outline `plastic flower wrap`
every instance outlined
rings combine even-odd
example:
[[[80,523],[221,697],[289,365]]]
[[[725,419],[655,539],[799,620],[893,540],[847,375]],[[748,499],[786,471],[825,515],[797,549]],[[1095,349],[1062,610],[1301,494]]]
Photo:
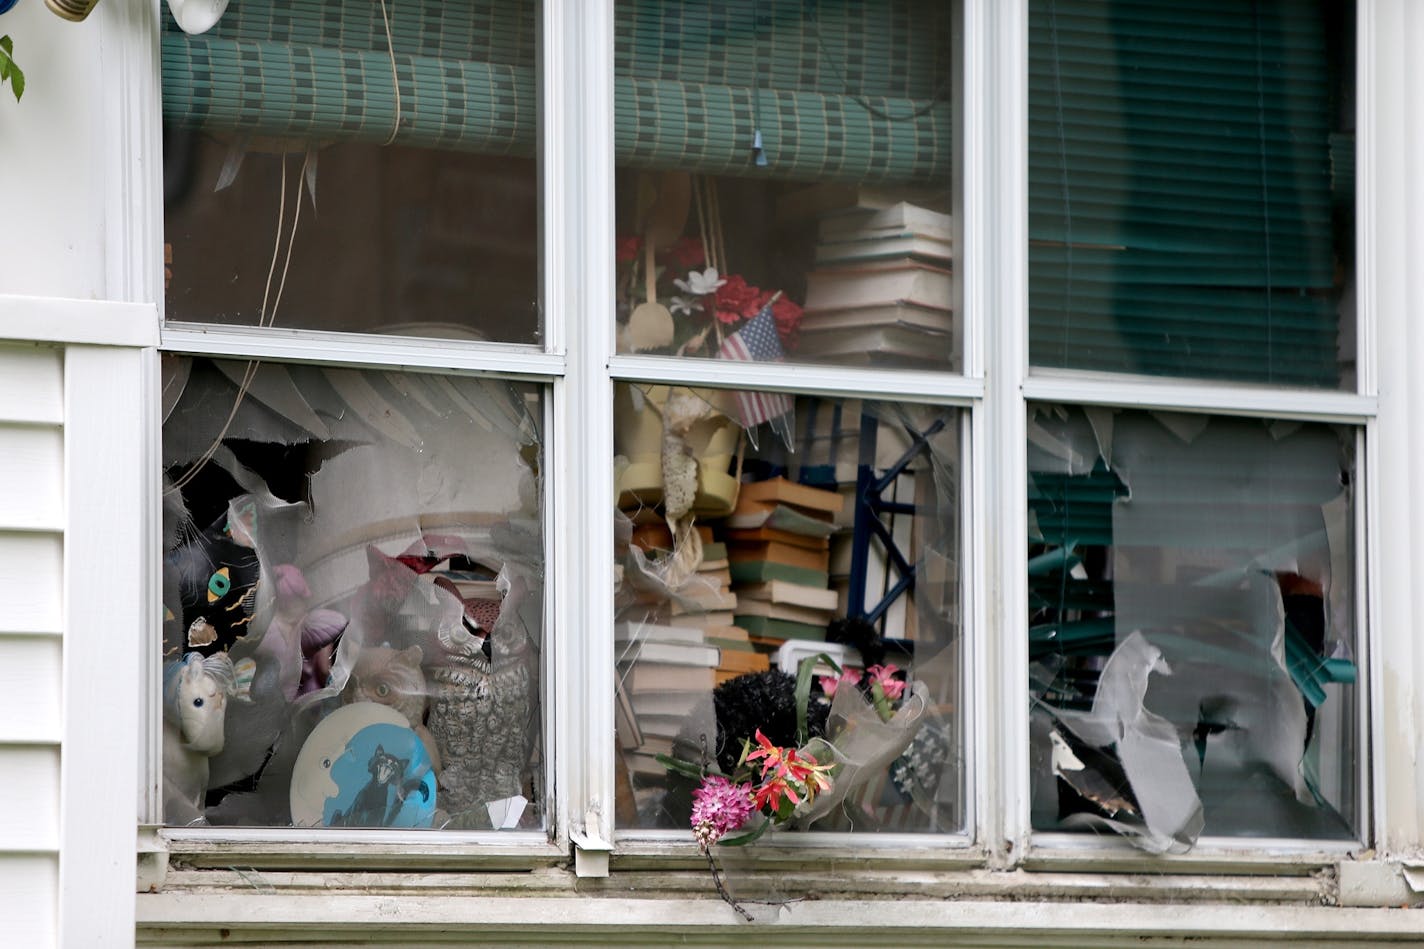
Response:
[[[757,727],[752,739],[746,739],[731,775],[717,774],[705,760],[702,767],[660,755],[669,769],[701,779],[693,797],[690,823],[699,848],[706,855],[718,893],[741,914],[748,915],[724,887],[713,853],[714,845],[747,845],[778,825],[804,829],[844,805],[852,815],[862,806],[856,797],[906,751],[926,717],[928,689],[922,682],[906,683],[895,665],[873,665],[862,674],[854,669],[842,670],[823,654],[803,661],[796,682],[799,745],[777,745]],[[830,700],[824,734],[806,738],[811,704]],[[831,665],[836,674],[819,677],[820,695],[812,695],[813,669],[822,662]]]
[[[908,686],[895,665],[871,666],[863,676],[855,669],[836,670],[836,675],[819,677],[823,698],[810,695],[811,670],[823,656],[803,661],[797,692],[803,704],[830,699],[830,710],[824,735],[807,738],[797,747],[775,745],[758,727],[753,740],[746,741],[732,776],[710,773],[685,762],[668,761],[686,773],[701,774],[701,786],[695,791],[691,825],[704,851],[717,842],[746,843],[775,825],[790,824],[802,828],[825,816],[882,772],[907,749],[922,721],[927,704],[924,685]],[[731,831],[747,829],[745,837],[727,839]],[[760,814],[764,821],[748,826],[755,814]]]

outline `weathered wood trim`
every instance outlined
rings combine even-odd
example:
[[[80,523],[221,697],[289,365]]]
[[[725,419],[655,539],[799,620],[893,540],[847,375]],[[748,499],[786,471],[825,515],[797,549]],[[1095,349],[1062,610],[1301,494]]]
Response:
[[[1236,946],[1247,940],[1260,945],[1298,946],[1311,939],[1322,945],[1418,944],[1418,913],[1398,909],[1370,910],[1300,905],[1244,905],[1227,902],[1179,903],[1077,902],[924,898],[904,898],[885,901],[822,899],[780,905],[748,904],[757,921],[748,923],[709,892],[704,899],[629,898],[507,897],[468,890],[467,897],[340,894],[297,898],[248,888],[228,894],[168,894],[139,896],[140,945],[245,945],[301,941],[305,944],[527,944],[576,943],[724,945],[833,946],[866,945],[1137,946],[1145,940],[1192,941],[1193,946]]]

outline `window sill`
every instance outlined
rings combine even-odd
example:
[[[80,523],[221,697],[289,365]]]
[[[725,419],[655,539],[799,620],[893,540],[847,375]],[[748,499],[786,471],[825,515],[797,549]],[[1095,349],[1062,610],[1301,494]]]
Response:
[[[453,941],[472,936],[504,942],[605,941],[614,931],[622,944],[666,941],[719,943],[746,935],[746,927],[776,931],[778,943],[807,941],[820,945],[863,945],[870,924],[881,939],[899,945],[941,945],[966,939],[981,945],[989,935],[999,945],[1007,935],[1034,946],[1085,945],[1138,945],[1142,939],[1192,939],[1203,946],[1236,945],[1249,938],[1283,946],[1306,938],[1329,944],[1395,943],[1418,939],[1418,915],[1400,909],[1351,909],[1289,902],[1285,905],[1242,904],[1215,893],[1210,900],[1148,903],[1107,897],[1071,903],[1021,895],[1014,899],[950,898],[916,889],[912,898],[811,898],[783,905],[751,904],[756,921],[748,924],[714,896],[704,876],[697,894],[576,892],[572,873],[550,891],[556,871],[528,875],[518,887],[489,888],[486,876],[462,877],[441,889],[434,881],[421,888],[382,886],[370,879],[361,889],[334,894],[332,884],[361,885],[329,877],[303,892],[280,892],[234,877],[226,887],[198,892],[186,888],[137,898],[138,945],[164,945],[221,942],[226,945],[283,942],[385,942],[393,938]]]
[[[320,870],[453,870],[525,871],[568,862],[568,849],[554,845],[541,832],[464,834],[364,831],[348,834],[286,830],[260,831],[226,831],[169,828],[159,831],[160,846],[173,868],[230,868],[315,871]],[[174,879],[174,870],[168,871],[165,887]]]
[[[216,897],[252,892],[296,898],[334,893],[424,898],[478,893],[523,898],[539,896],[699,900],[714,894],[704,859],[656,865],[643,858],[619,859],[608,878],[578,878],[567,857],[541,865],[531,854],[449,853],[445,859],[432,859],[431,853],[410,853],[402,868],[383,849],[285,853],[280,860],[253,862],[249,851],[224,851],[209,847],[195,857],[174,857],[164,879],[149,891],[159,896]],[[973,900],[1124,901],[1148,903],[1224,902],[1265,904],[1334,905],[1338,898],[1337,871],[1334,865],[1296,874],[1163,872],[1133,873],[1101,869],[1060,872],[1020,869],[1001,872],[980,867],[931,869],[899,863],[817,859],[763,861],[761,853],[744,856],[719,853],[719,865],[748,899],[773,894],[795,900]]]
[[[1122,840],[1087,835],[1035,834],[1021,861],[1023,868],[1035,871],[1088,871],[1108,873],[1164,873],[1301,876],[1317,873],[1363,849],[1357,841],[1314,841],[1202,837],[1187,854],[1149,854]]]

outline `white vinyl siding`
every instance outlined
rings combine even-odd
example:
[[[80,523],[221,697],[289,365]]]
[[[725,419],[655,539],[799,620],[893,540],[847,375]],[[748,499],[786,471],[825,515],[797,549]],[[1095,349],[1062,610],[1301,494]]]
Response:
[[[0,926],[0,943],[17,946],[51,945],[56,937],[58,896],[62,656],[63,486],[63,378],[61,352],[53,347],[0,346],[0,773],[6,777],[0,784],[0,905],[6,907]]]

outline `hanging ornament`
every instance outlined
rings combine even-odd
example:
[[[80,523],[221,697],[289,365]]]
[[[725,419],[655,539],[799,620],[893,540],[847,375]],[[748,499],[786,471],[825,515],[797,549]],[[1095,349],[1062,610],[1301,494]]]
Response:
[[[183,31],[191,35],[201,34],[212,28],[223,15],[230,0],[168,0],[168,6],[176,22]]]
[[[45,0],[47,6],[52,12],[65,19],[75,22],[83,21],[97,4],[99,0]]]

